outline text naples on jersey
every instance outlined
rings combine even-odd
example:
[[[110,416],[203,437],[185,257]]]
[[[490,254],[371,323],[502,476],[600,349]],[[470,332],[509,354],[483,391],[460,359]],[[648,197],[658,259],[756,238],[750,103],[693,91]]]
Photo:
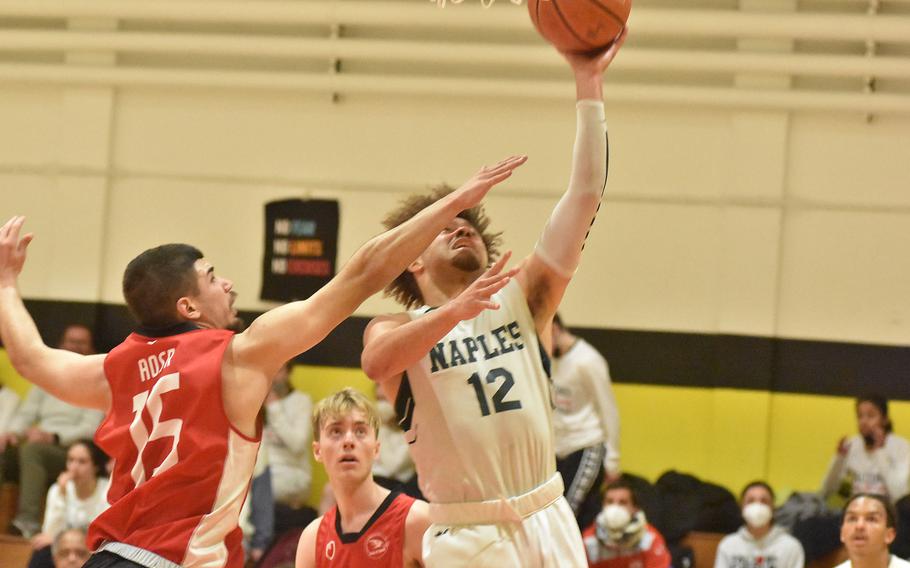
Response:
[[[506,324],[493,329],[488,333],[471,337],[466,337],[438,343],[429,353],[431,362],[431,372],[434,373],[440,370],[476,362],[480,356],[485,361],[516,350],[522,350],[525,346],[522,340],[519,325],[516,320]]]

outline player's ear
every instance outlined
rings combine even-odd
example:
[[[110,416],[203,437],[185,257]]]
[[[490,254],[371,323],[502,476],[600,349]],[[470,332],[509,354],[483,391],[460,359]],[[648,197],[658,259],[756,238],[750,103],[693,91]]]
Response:
[[[194,321],[201,318],[202,314],[191,298],[184,296],[177,300],[176,305],[177,313],[182,320]]]
[[[317,440],[312,443],[313,454],[316,461],[322,463],[320,448],[320,444]]]
[[[424,265],[421,258],[418,258],[409,265],[407,269],[408,271],[414,274],[418,274],[424,270]]]

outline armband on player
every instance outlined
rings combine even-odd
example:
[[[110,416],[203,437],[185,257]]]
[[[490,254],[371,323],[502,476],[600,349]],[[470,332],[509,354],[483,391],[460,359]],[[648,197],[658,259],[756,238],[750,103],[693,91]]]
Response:
[[[570,278],[576,271],[588,232],[596,217],[605,188],[608,168],[608,142],[603,101],[582,100],[577,102],[577,130],[574,148],[572,171],[568,188],[554,209],[536,246],[535,254],[562,277]]]

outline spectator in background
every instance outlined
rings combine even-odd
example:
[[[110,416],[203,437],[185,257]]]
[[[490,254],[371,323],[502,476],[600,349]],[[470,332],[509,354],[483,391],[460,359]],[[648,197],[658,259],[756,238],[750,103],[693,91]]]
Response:
[[[620,474],[620,420],[618,408],[612,388],[607,361],[589,343],[574,335],[562,325],[560,315],[556,314],[553,321],[553,361],[552,380],[554,392],[555,411],[553,415],[557,468],[563,479],[566,497],[581,528],[588,526],[601,509],[601,497],[599,491],[605,480],[609,482],[618,479]]]
[[[582,531],[588,561],[590,568],[666,568],[670,566],[671,558],[663,538],[657,530],[647,522],[644,513],[640,508],[632,485],[621,478],[607,485],[603,501],[603,506],[594,523]]]
[[[845,508],[840,537],[848,553],[848,560],[836,568],[909,568],[910,563],[889,553],[889,546],[896,538],[896,518],[893,508],[886,498],[880,495],[858,493],[849,499]]]
[[[93,436],[103,417],[101,411],[77,408],[59,400],[33,385],[12,420],[8,430],[0,435],[0,481],[18,479],[19,485],[18,509],[10,530],[29,539],[40,530],[42,507],[49,487],[66,466],[66,446],[76,440]],[[91,331],[86,326],[74,324],[65,328],[58,348],[85,355],[93,354]]]
[[[777,568],[802,568],[805,563],[802,545],[782,528],[773,524],[774,492],[768,484],[762,481],[755,481],[746,486],[741,495],[742,515],[746,524],[735,533],[726,536],[718,546],[714,568],[734,568],[770,566]]]
[[[8,431],[11,423],[22,401],[18,394],[10,388],[4,385],[0,384],[0,433],[4,433]]]
[[[77,529],[69,529],[60,533],[55,539],[53,545],[53,559],[55,568],[81,568],[88,559],[90,554],[86,542],[86,534],[83,530]]]
[[[53,568],[50,546],[57,536],[66,529],[75,528],[85,531],[93,520],[108,507],[106,496],[109,484],[106,467],[108,458],[91,440],[78,440],[67,449],[66,468],[48,492],[42,531],[31,539],[35,551],[28,568]]]
[[[277,538],[291,528],[307,526],[316,516],[316,511],[304,505],[309,495],[312,476],[310,454],[313,437],[311,418],[313,403],[308,395],[292,388],[289,382],[291,363],[286,363],[273,378],[272,388],[266,400],[266,424],[263,434],[263,443],[266,447],[273,495],[275,502],[275,520],[274,533]]]
[[[380,445],[380,452],[373,464],[373,476],[376,483],[390,490],[398,489],[412,497],[423,499],[422,495],[419,489],[415,467],[409,453],[408,445],[403,432],[399,425],[394,407],[385,397],[381,390],[376,387],[376,408],[381,424],[378,434],[378,438]]]
[[[838,493],[846,498],[859,493],[869,493],[885,495],[892,505],[908,494],[910,478],[910,443],[904,438],[893,433],[893,426],[888,414],[888,400],[875,394],[856,399],[856,414],[859,433],[849,438],[844,437],[839,442],[834,456],[822,484],[822,494],[826,498]]]

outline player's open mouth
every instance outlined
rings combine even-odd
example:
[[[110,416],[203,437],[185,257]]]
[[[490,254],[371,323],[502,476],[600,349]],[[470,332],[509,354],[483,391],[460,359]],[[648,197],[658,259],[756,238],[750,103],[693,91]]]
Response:
[[[359,463],[358,459],[352,456],[345,456],[347,457],[343,457],[340,459],[340,463]]]

